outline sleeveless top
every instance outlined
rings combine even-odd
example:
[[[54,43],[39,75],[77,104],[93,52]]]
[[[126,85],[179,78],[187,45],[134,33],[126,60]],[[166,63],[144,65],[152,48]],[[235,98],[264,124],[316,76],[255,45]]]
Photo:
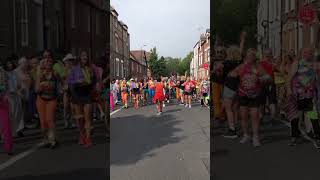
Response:
[[[58,94],[58,87],[57,78],[52,74],[50,78],[46,78],[46,76],[42,76],[40,79],[40,86],[42,86],[42,89],[40,93],[39,91],[39,96],[44,100],[52,100],[56,99],[56,98]]]
[[[209,82],[205,80],[205,81],[202,82],[202,86],[201,91],[203,93],[208,93],[209,91]]]
[[[295,95],[300,99],[312,98],[315,94],[315,87],[316,73],[314,69],[307,66],[306,62],[303,60],[298,62],[298,69],[292,80],[292,88],[294,95]]]
[[[121,91],[123,92],[127,92],[127,84],[126,83],[122,83],[121,86]]]
[[[239,95],[240,96],[246,96],[250,98],[254,98],[260,95],[261,87],[259,76],[257,68],[253,65],[249,64],[244,64],[240,70],[239,76],[240,76]]]
[[[150,80],[148,83],[149,85],[149,89],[155,89],[155,85],[153,81]]]

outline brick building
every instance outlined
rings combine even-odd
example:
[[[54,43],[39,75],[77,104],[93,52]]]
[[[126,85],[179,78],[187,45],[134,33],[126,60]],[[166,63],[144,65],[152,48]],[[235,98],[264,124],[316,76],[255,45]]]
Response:
[[[205,77],[209,77],[210,65],[210,30],[209,28],[206,32],[206,33],[201,34],[200,39],[194,47],[194,56],[190,66],[192,70],[193,76],[194,78],[201,79]],[[196,61],[198,62],[193,62]]]
[[[107,1],[103,0],[69,0],[64,2],[63,6],[66,8],[64,9],[65,15],[65,33],[64,48],[70,51],[75,55],[79,55],[80,51],[83,50],[87,51],[92,59],[95,60],[99,59],[101,56],[105,56],[107,50],[106,46],[108,41],[107,34],[109,25],[108,25],[106,20],[109,16],[108,11],[108,6]]]
[[[148,63],[148,58],[150,54],[150,53],[147,52],[143,50],[133,50],[135,51],[130,51],[130,66],[129,70],[130,74],[130,77],[135,77],[139,79],[142,79],[147,77],[148,67],[147,69]]]
[[[128,26],[121,21],[118,20],[118,14],[116,10],[112,7],[111,6],[110,13],[110,57],[110,74],[111,78],[119,79],[130,76],[130,71],[129,73],[130,65],[130,35],[128,32]]]
[[[319,31],[320,1],[316,0],[259,0],[258,9],[258,16],[257,14],[258,22],[258,48],[261,52],[262,49],[267,47],[272,48],[275,56],[281,55],[281,53],[285,53],[293,50],[297,55],[301,48],[306,47],[315,47],[319,49]],[[298,15],[300,8],[308,5],[312,6],[315,9],[318,16],[314,22],[309,25],[305,25],[299,22]]]
[[[283,38],[282,43],[282,47],[285,53],[293,49],[297,55],[299,51],[302,47],[310,47],[308,46],[314,47],[318,46],[319,42],[319,29],[320,25],[319,23],[320,5],[320,1],[316,0],[283,0],[282,3],[282,15],[281,13],[283,25],[282,38]],[[304,25],[297,19],[297,15],[299,11],[299,7],[305,6],[303,5],[310,5],[314,7],[317,11],[318,18],[311,24],[309,25]]]
[[[87,50],[91,58],[94,59],[106,53],[107,39],[107,30],[108,24],[106,20],[108,3],[106,0],[69,0],[67,1],[61,0],[0,0],[0,8],[2,15],[0,18],[0,57],[4,58],[14,54],[19,56],[35,54],[45,49],[49,49],[56,53],[63,55],[66,51],[73,52],[76,56],[82,50]]]

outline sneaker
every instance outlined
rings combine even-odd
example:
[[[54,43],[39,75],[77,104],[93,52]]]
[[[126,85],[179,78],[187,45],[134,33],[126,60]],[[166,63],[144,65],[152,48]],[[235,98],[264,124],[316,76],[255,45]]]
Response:
[[[254,147],[260,147],[261,145],[259,138],[260,137],[255,136],[257,137],[253,137],[252,141],[253,140],[252,142]]]
[[[245,144],[246,143],[250,140],[250,136],[246,135],[244,135],[240,141],[241,144]]]
[[[161,112],[159,112],[158,111],[157,116],[160,116],[161,114]]]
[[[181,106],[182,106],[185,104],[183,103],[178,104]]]
[[[237,133],[236,135],[236,130],[228,129],[228,131],[222,136],[225,138],[229,138],[234,139],[238,137]]]
[[[315,140],[313,144],[317,149],[320,149],[320,140]]]
[[[189,105],[189,108],[191,108],[191,105]]]
[[[315,136],[313,132],[311,131],[307,133],[307,137],[308,136],[313,139],[315,138]]]
[[[296,146],[297,144],[297,138],[293,137],[293,139],[292,137],[288,145],[291,146]]]
[[[188,104],[185,104],[185,108],[189,107],[188,106]]]
[[[168,103],[171,101],[167,100],[167,104]]]
[[[165,107],[165,104],[163,104],[163,107]]]

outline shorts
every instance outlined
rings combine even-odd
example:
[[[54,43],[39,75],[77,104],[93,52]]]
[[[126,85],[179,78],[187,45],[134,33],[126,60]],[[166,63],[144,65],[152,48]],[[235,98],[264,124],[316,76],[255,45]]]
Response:
[[[265,105],[268,101],[269,104],[277,104],[277,98],[276,85],[274,84],[267,86],[262,89],[261,94],[261,105]]]
[[[298,100],[297,105],[298,103],[298,110],[301,111],[307,112],[309,111],[313,111],[313,99],[311,98],[305,98],[307,99],[302,99]]]
[[[145,95],[149,93],[149,90],[147,89],[143,89],[143,94]]]
[[[202,93],[203,98],[204,97],[207,97],[208,95],[208,93]]]
[[[187,96],[191,96],[192,94],[192,92],[184,92],[184,95]]]
[[[91,86],[79,86],[81,87],[76,87],[71,90],[71,102],[74,104],[81,105],[92,104],[93,102],[92,94],[92,90],[93,90]]]
[[[257,108],[259,107],[261,103],[260,101],[261,101],[259,97],[254,98],[250,98],[246,96],[240,96],[239,99],[239,104],[241,108],[241,106],[246,107],[253,108]]]
[[[132,89],[132,94],[136,95],[139,94],[140,94],[140,89],[139,88],[136,88]]]
[[[224,85],[223,92],[222,98],[223,96],[223,98],[227,98],[231,99],[235,98],[237,94],[236,91],[233,90],[225,86]]]

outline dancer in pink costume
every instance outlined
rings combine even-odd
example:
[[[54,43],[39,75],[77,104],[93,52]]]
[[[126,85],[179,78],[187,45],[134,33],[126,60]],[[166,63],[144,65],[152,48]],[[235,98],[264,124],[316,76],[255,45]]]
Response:
[[[7,95],[8,84],[8,80],[7,76],[5,72],[1,67],[0,69],[0,128],[1,128],[0,132],[3,138],[4,142],[4,148],[8,155],[12,155],[13,144],[13,140],[11,126],[9,116],[9,105]]]

